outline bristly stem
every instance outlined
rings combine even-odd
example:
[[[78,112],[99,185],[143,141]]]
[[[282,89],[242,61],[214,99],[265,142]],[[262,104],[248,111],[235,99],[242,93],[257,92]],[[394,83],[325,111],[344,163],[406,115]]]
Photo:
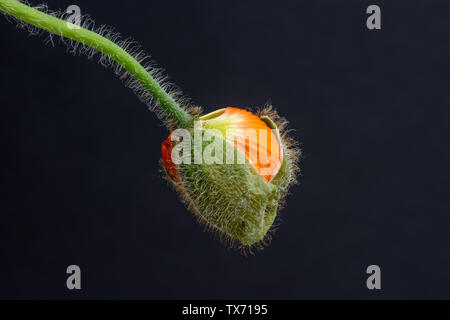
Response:
[[[57,18],[30,7],[16,0],[0,0],[0,10],[18,19],[57,35],[71,39],[93,48],[108,56],[119,64],[147,90],[174,121],[181,127],[186,127],[191,120],[191,116],[185,111],[178,104],[161,86],[136,59],[115,43],[100,35],[94,32],[84,28],[72,25],[66,21]]]

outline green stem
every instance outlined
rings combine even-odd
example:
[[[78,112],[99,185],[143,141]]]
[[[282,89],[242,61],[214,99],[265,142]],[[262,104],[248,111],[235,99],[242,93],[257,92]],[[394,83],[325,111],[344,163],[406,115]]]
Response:
[[[174,100],[146,70],[142,65],[123,49],[111,41],[94,32],[81,27],[77,27],[65,21],[44,13],[28,6],[16,0],[0,0],[0,10],[18,19],[57,35],[66,37],[91,47],[109,56],[124,68],[133,77],[158,101],[160,105],[177,124],[181,127],[186,127],[191,120],[191,116],[180,107],[178,103]]]

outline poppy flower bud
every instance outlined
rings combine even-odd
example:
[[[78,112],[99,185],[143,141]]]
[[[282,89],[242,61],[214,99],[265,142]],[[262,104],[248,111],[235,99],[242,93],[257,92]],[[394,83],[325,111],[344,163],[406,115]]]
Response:
[[[233,243],[237,241],[241,246],[246,247],[262,243],[274,223],[280,203],[290,184],[295,180],[296,162],[296,151],[288,138],[284,139],[276,123],[280,118],[271,109],[263,110],[259,116],[242,109],[227,107],[197,118],[191,128],[175,130],[161,145],[163,167],[189,209],[193,212],[200,222],[219,234],[222,239],[229,240]],[[285,123],[281,122],[283,128]]]
[[[153,110],[157,109],[160,117],[168,127],[179,126],[161,146],[163,167],[171,181],[180,194],[182,199],[199,220],[225,239],[237,242],[244,248],[266,243],[268,232],[272,230],[276,216],[289,185],[295,182],[298,152],[291,140],[283,130],[286,123],[269,107],[255,115],[245,110],[230,107],[221,109],[201,117],[192,114],[194,110],[186,110],[180,106],[182,99],[178,99],[179,94],[150,63],[143,65],[143,51],[134,52],[128,48],[136,46],[128,40],[119,40],[118,35],[103,27],[92,30],[85,27],[92,24],[90,20],[74,32],[73,25],[55,16],[62,16],[55,13],[50,14],[16,0],[0,0],[0,12],[18,19],[20,26],[35,27],[68,39],[70,51],[88,54],[89,58],[101,52],[99,61],[103,65],[112,67],[127,86],[134,90],[143,101]],[[37,34],[33,28],[27,28]]]

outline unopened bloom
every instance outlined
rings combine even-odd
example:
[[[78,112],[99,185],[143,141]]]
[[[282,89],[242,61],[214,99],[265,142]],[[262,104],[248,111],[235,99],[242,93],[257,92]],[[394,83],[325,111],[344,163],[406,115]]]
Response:
[[[296,152],[291,146],[290,141],[283,138],[276,123],[279,118],[271,109],[262,112],[259,116],[242,109],[228,107],[200,117],[187,131],[180,135],[176,130],[163,142],[161,148],[164,168],[189,209],[195,214],[199,221],[218,233],[223,239],[236,240],[243,246],[251,246],[264,240],[276,217],[280,202],[290,183],[295,180],[296,160]],[[182,152],[181,160],[174,158],[176,149]]]
[[[184,101],[178,101],[179,94],[160,74],[150,62],[143,65],[143,51],[133,53],[128,47],[137,47],[132,42],[118,38],[117,34],[110,33],[110,28],[86,29],[86,25],[93,25],[90,20],[74,29],[72,24],[56,17],[62,14],[47,13],[41,8],[35,8],[16,0],[0,0],[0,12],[19,20],[19,25],[33,26],[59,36],[69,39],[70,52],[88,53],[89,59],[101,52],[99,61],[102,65],[112,66],[124,83],[138,94],[139,98],[153,110],[157,111],[160,118],[171,129],[177,127],[162,145],[163,166],[189,209],[197,216],[200,221],[227,239],[238,241],[243,247],[249,247],[264,241],[273,224],[281,201],[289,186],[295,179],[297,152],[291,141],[283,130],[285,122],[269,108],[256,115],[238,108],[227,108],[218,110],[202,117],[198,117],[182,107]]]

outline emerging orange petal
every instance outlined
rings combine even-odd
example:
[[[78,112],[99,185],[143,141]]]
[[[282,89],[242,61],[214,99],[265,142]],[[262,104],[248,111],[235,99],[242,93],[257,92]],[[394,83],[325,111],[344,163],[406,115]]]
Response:
[[[219,130],[228,143],[236,148],[239,153],[247,160],[266,181],[270,182],[280,169],[283,159],[283,154],[280,141],[278,135],[262,120],[250,112],[242,109],[232,107],[228,107],[223,109],[217,110],[200,118],[203,129],[214,129]],[[161,151],[164,163],[169,174],[174,180],[178,180],[177,166],[172,162],[171,154],[173,145],[170,136],[161,144]]]
[[[246,157],[262,177],[264,177],[266,181],[270,182],[280,169],[283,159],[283,155],[280,141],[275,132],[270,129],[266,123],[252,113],[242,109],[231,107],[227,107],[204,116],[200,118],[205,129],[218,129],[230,144],[235,146],[240,153]]]

